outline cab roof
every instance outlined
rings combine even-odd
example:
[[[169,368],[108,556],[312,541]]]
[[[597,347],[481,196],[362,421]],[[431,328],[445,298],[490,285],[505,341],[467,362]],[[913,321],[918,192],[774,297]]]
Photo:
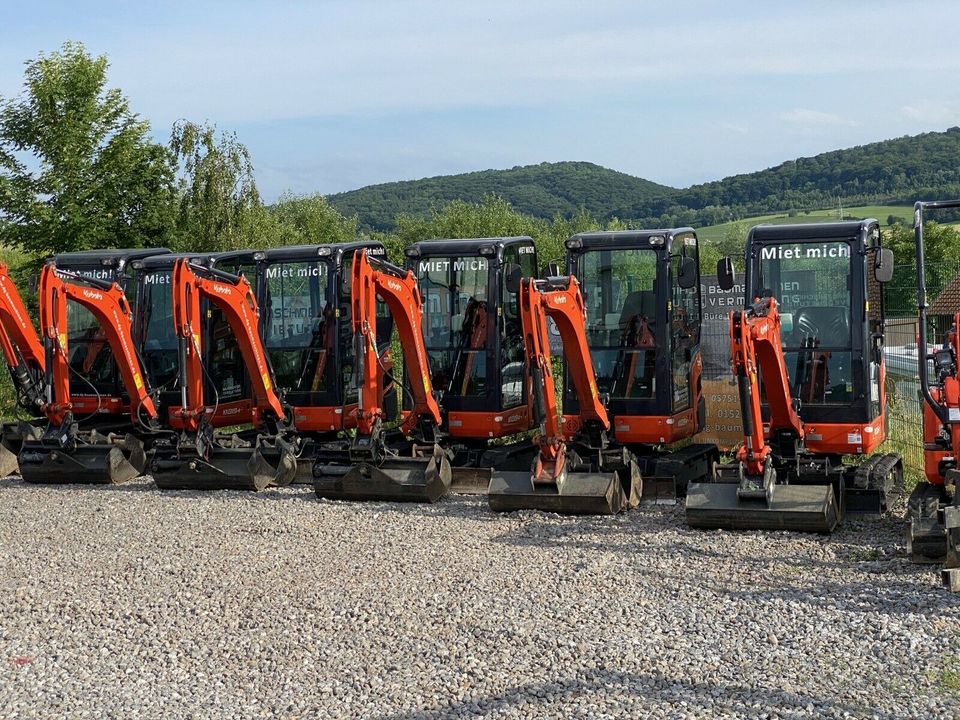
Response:
[[[328,257],[342,258],[343,255],[365,248],[385,248],[381,242],[370,240],[362,240],[340,243],[310,244],[271,248],[261,251],[266,262],[278,262],[298,260],[305,260],[320,256],[320,248],[332,248]]]
[[[493,247],[496,255],[500,256],[505,248],[514,245],[524,245],[533,244],[533,239],[528,236],[505,236],[501,237],[465,238],[432,239],[420,241],[413,243],[405,249],[406,257],[433,256],[479,255],[481,247]]]
[[[256,251],[252,250],[238,250],[236,251],[213,252],[205,253],[182,253],[150,256],[142,259],[141,266],[144,271],[171,269],[178,258],[186,258],[204,265],[216,265],[230,260],[239,259],[243,261],[253,262]]]
[[[110,249],[69,252],[56,254],[52,258],[58,267],[75,267],[94,266],[115,267],[122,262],[125,264],[138,259],[154,256],[169,254],[173,251],[166,248],[137,248],[133,249]]]
[[[810,239],[852,238],[860,236],[870,231],[872,227],[879,226],[878,220],[871,218],[861,220],[843,221],[823,223],[769,224],[763,224],[755,226],[750,230],[749,239],[755,241],[788,241]]]
[[[651,238],[658,237],[665,238],[672,242],[673,238],[682,234],[696,234],[693,227],[684,227],[636,230],[596,231],[579,233],[571,237],[567,242],[568,249],[573,249],[570,245],[571,241],[579,240],[582,248],[599,247],[611,247],[624,248],[649,246]]]

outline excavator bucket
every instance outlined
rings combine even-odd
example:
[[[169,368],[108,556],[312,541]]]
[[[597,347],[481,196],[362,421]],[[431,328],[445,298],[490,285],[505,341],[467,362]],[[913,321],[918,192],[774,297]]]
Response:
[[[351,464],[317,462],[314,466],[314,489],[319,498],[346,500],[375,500],[401,502],[435,502],[448,493],[451,485],[451,470],[449,459],[439,446],[435,446],[430,457],[391,457],[379,462],[362,462]]]
[[[567,470],[556,484],[534,484],[532,472],[494,472],[487,492],[490,510],[501,512],[529,509],[573,515],[613,515],[639,504],[642,493],[642,481],[635,463],[631,463],[630,467],[617,471],[592,472]]]
[[[689,526],[704,529],[778,530],[821,533],[831,533],[842,519],[832,484],[777,484],[775,471],[771,470],[770,477],[765,477],[763,482],[745,483],[742,478],[739,482],[711,482],[691,483],[688,488],[686,504],[686,518]]]
[[[48,432],[40,439],[24,439],[18,460],[21,474],[26,482],[38,484],[116,484],[126,482],[142,475],[147,462],[143,442],[129,433],[122,437],[111,434],[105,436],[93,431],[77,434],[76,443],[65,446]]]
[[[454,494],[477,495],[487,494],[492,476],[492,469],[479,467],[452,467],[451,472],[451,483],[450,492]]]
[[[271,486],[285,486],[292,482],[297,472],[297,457],[292,445],[279,437],[271,440],[259,436],[254,446],[233,436],[227,445],[217,444],[210,447],[203,458],[194,445],[181,446],[175,454],[167,457],[158,452],[151,466],[152,476],[157,486],[162,489],[215,490],[246,490],[259,491]]]
[[[25,421],[3,423],[0,427],[0,478],[6,478],[19,472],[19,463],[18,458],[25,439],[39,440],[43,433],[39,428]]]

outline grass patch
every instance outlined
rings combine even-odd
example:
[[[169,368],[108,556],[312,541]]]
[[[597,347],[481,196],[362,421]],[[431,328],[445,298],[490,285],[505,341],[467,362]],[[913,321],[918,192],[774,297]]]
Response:
[[[956,656],[948,656],[945,660],[942,668],[938,671],[927,671],[928,678],[938,686],[942,690],[951,694],[956,694],[960,693],[960,657]]]

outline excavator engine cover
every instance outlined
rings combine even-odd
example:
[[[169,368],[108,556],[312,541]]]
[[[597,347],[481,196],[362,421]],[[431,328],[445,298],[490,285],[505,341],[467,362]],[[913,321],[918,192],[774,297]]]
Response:
[[[143,474],[146,464],[146,457],[143,442],[131,434],[123,436],[109,434],[105,436],[94,430],[80,433],[67,444],[61,442],[62,435],[57,428],[56,432],[47,431],[40,439],[25,438],[18,458],[21,475],[26,482],[40,484],[116,484],[126,482]]]
[[[270,439],[259,435],[253,445],[233,435],[229,440],[215,442],[202,452],[192,443],[183,444],[173,453],[165,453],[158,448],[151,466],[152,477],[160,489],[227,490],[244,490],[259,491],[271,486],[285,486],[292,482],[297,472],[297,459],[294,447],[283,438],[277,437]]]
[[[319,457],[314,466],[314,487],[318,498],[346,500],[373,500],[403,502],[435,502],[448,493],[451,483],[451,467],[448,457],[438,445],[434,445],[430,457],[398,457],[374,458],[347,463],[339,462],[326,462]]]

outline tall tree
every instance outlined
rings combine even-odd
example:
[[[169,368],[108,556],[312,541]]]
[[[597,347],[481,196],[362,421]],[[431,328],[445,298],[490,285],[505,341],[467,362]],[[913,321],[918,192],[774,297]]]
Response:
[[[0,225],[5,243],[35,254],[96,248],[162,245],[171,226],[173,202],[173,165],[169,150],[148,140],[149,124],[131,111],[127,100],[117,88],[107,88],[108,62],[106,56],[91,57],[81,43],[68,42],[58,51],[27,62],[23,93],[16,98],[0,99]]]
[[[286,192],[270,210],[282,228],[280,241],[284,244],[307,243],[333,243],[350,241],[357,238],[357,217],[346,218],[321,195],[297,196]]]
[[[248,149],[239,141],[235,133],[217,133],[216,127],[208,123],[199,124],[183,120],[173,126],[170,147],[179,164],[180,205],[177,220],[178,248],[187,251],[218,251],[271,244],[264,238],[251,235],[274,231],[261,201],[254,177],[254,170]]]

